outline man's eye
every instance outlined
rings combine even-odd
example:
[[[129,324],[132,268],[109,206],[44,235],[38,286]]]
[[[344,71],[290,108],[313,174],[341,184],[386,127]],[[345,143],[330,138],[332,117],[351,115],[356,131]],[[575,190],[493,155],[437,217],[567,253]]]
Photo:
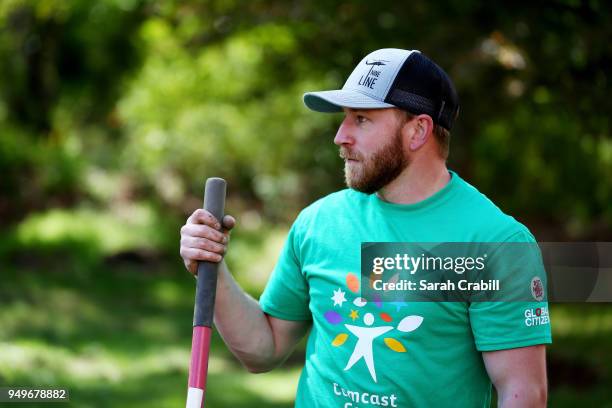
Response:
[[[356,116],[357,123],[363,123],[367,121],[367,117],[366,119],[365,117],[361,115],[357,115],[357,118]]]

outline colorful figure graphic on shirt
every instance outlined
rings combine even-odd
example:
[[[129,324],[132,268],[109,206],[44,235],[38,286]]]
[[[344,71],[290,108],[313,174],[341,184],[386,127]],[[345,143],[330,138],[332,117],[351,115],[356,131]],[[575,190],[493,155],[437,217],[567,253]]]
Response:
[[[423,321],[423,317],[414,315],[404,317],[396,327],[389,325],[393,320],[392,316],[385,312],[380,312],[378,316],[387,325],[374,326],[376,318],[373,313],[367,312],[363,317],[364,327],[353,324],[344,324],[347,330],[357,338],[357,342],[344,370],[349,370],[358,362],[363,359],[374,382],[377,382],[374,360],[374,340],[379,337],[395,329],[404,332],[410,332],[417,329]],[[343,314],[333,310],[329,310],[324,315],[325,319],[332,325],[339,325],[344,319]],[[387,347],[396,352],[406,352],[404,345],[399,341],[391,337],[384,337],[384,342]],[[359,282],[355,274],[348,273],[346,279],[348,290],[354,293],[359,293]],[[338,288],[330,299],[334,301],[334,307],[340,306],[341,309],[344,302],[348,302],[342,289]],[[338,347],[342,346],[350,336],[346,333],[339,333],[332,342],[333,346]],[[356,297],[351,303],[358,308],[365,307],[368,301],[360,297]],[[344,315],[354,322],[359,318],[358,310],[352,309]],[[380,310],[383,306],[379,299],[374,299],[373,304]]]

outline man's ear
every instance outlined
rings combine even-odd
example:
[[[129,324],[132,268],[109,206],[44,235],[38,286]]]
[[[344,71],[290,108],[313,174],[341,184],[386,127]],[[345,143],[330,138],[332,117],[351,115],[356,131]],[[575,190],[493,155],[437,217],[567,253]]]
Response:
[[[415,151],[422,147],[427,141],[431,135],[434,127],[432,119],[429,115],[421,114],[422,115],[415,116],[411,122],[411,127],[409,143],[409,147],[411,151]]]

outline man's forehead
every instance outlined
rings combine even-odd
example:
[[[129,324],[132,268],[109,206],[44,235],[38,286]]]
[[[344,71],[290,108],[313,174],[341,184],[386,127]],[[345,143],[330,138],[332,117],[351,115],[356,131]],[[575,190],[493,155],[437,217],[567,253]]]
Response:
[[[344,107],[342,108],[344,112],[344,113],[348,114],[349,113],[357,113],[355,114],[364,113],[368,113],[373,114],[380,113],[384,113],[388,111],[399,110],[396,108],[386,108],[370,109],[366,109],[350,108]]]

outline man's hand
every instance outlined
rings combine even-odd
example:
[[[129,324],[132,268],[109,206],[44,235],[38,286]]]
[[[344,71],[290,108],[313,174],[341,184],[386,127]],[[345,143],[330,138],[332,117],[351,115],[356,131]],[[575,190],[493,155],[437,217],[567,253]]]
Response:
[[[203,209],[197,209],[187,220],[180,230],[181,237],[180,244],[180,254],[188,271],[196,276],[197,272],[197,261],[203,261],[220,262],[227,251],[227,248],[230,236],[230,231],[235,225],[235,220],[232,216],[226,215],[223,219],[223,225],[221,225],[217,219],[207,211]]]

